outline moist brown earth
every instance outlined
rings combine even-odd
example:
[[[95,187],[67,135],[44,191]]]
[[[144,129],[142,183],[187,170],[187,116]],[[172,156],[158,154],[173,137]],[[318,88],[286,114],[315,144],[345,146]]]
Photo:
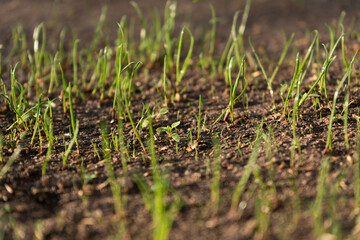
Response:
[[[294,32],[296,39],[290,49],[286,59],[273,83],[276,109],[272,109],[272,102],[266,83],[259,70],[249,67],[246,71],[249,87],[246,93],[248,102],[244,107],[241,100],[235,105],[234,122],[220,120],[213,129],[212,124],[226,107],[229,100],[229,90],[225,84],[223,76],[210,77],[197,67],[198,55],[201,51],[201,41],[196,41],[193,60],[182,82],[183,87],[187,86],[179,101],[172,101],[169,105],[169,113],[154,121],[154,128],[168,125],[180,119],[181,123],[177,129],[180,139],[177,152],[175,146],[164,133],[156,133],[156,151],[161,169],[166,173],[171,185],[182,199],[183,205],[173,224],[169,239],[315,239],[314,222],[311,212],[317,192],[319,170],[325,157],[330,157],[330,172],[326,181],[327,189],[336,184],[340,185],[335,205],[331,205],[331,194],[326,198],[325,206],[324,226],[331,226],[330,206],[336,208],[336,218],[341,226],[341,236],[359,236],[356,222],[353,167],[356,156],[355,149],[359,120],[360,86],[357,80],[359,65],[356,61],[350,100],[348,128],[349,134],[349,150],[345,146],[342,115],[344,96],[343,91],[339,96],[333,128],[333,151],[324,152],[331,110],[325,102],[320,102],[317,108],[313,107],[315,98],[309,98],[301,108],[296,133],[302,150],[291,159],[291,150],[293,138],[292,119],[282,116],[283,102],[280,96],[281,83],[290,84],[294,67],[296,51],[304,54],[311,41],[311,30],[319,29],[320,42],[328,42],[329,36],[325,23],[330,25],[339,18],[341,11],[346,11],[344,26],[354,32],[358,30],[360,4],[356,1],[264,0],[253,0],[244,39],[251,35],[261,59],[279,59],[284,45],[282,29],[287,36]],[[100,120],[105,120],[109,131],[116,131],[117,123],[113,121],[112,96],[106,97],[101,103],[98,95],[87,92],[84,100],[75,97],[74,111],[76,118],[80,120],[79,138],[79,151],[73,150],[65,168],[62,163],[63,137],[71,127],[70,117],[63,114],[61,100],[56,100],[53,107],[54,133],[59,142],[51,156],[45,176],[41,176],[47,148],[40,149],[39,138],[30,148],[30,137],[23,140],[20,156],[0,181],[0,191],[1,225],[4,239],[114,239],[118,229],[113,197],[110,187],[101,148]],[[107,5],[108,11],[104,32],[110,40],[116,37],[117,23],[123,15],[136,18],[136,13],[128,1],[82,1],[7,0],[0,2],[0,42],[4,59],[12,47],[11,30],[20,22],[27,34],[30,48],[33,28],[41,22],[45,22],[49,46],[56,44],[59,33],[63,27],[75,32],[80,40],[80,47],[85,46],[91,42],[102,6]],[[134,139],[131,125],[127,120],[124,124],[125,137],[131,151],[127,163],[129,176],[125,178],[120,153],[113,150],[111,154],[116,175],[127,200],[125,211],[127,238],[138,239],[151,239],[152,225],[151,213],[145,208],[141,193],[134,179],[137,174],[151,180],[150,160],[143,156],[141,147]],[[276,193],[270,200],[270,208],[260,210],[270,215],[269,230],[261,232],[255,210],[261,192],[258,188],[250,193],[257,180],[251,175],[244,196],[240,199],[246,204],[237,217],[229,214],[232,195],[252,152],[257,126],[263,121],[263,132],[271,133],[270,150],[263,143],[257,161],[261,178],[268,190],[274,185]],[[141,69],[134,80],[137,90],[133,96],[131,107],[135,122],[139,121],[143,102],[149,102],[152,106],[163,101],[155,87],[162,75],[162,66],[154,64],[147,75]],[[178,5],[176,36],[183,24],[188,25],[197,38],[209,30],[210,10],[206,1],[194,4],[190,1],[181,1]],[[218,27],[215,52],[220,55],[226,43],[235,11],[244,9],[244,1],[229,0],[225,3],[209,1],[214,5],[218,19]],[[221,136],[220,209],[216,215],[210,211],[213,153],[212,136]],[[196,121],[194,114],[198,111],[198,102],[200,94],[203,99],[203,112],[207,117],[198,147],[198,158],[188,144],[188,138],[191,128],[195,137]],[[331,99],[344,73],[340,47],[336,51],[337,59],[329,70],[328,93]],[[16,120],[15,114],[9,110],[1,98],[0,126],[6,142],[10,134],[6,129]],[[346,48],[349,59],[359,49],[358,37],[347,35]],[[157,8],[162,16],[165,1],[137,1],[141,9]],[[10,85],[9,68],[15,61],[2,64],[3,79],[6,86]],[[15,149],[6,143],[2,152],[5,162],[9,159]],[[82,171],[97,176],[85,185]],[[68,34],[65,45],[71,57],[72,35]],[[27,82],[25,69],[19,71],[19,82]],[[71,79],[71,67],[64,67],[66,78]],[[309,87],[314,78],[310,73],[304,84]],[[100,160],[94,152],[94,143],[100,153]],[[149,139],[149,134],[144,129],[142,139]],[[174,84],[175,76],[173,71],[168,77]],[[135,20],[135,31],[139,23]],[[297,213],[300,217],[293,222]],[[251,52],[246,43],[245,48]]]

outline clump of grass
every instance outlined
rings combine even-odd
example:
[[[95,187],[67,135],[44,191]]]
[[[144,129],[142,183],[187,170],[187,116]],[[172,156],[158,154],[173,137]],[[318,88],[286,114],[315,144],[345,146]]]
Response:
[[[327,92],[327,77],[329,68],[332,62],[335,60],[336,56],[333,56],[334,52],[342,37],[343,36],[340,36],[334,45],[333,48],[331,48],[329,53],[325,45],[324,46],[325,55],[326,57],[324,62],[322,68],[321,72],[318,78],[311,87],[305,94],[303,94],[298,104],[299,106],[300,107],[310,95],[311,95],[317,85],[319,87],[319,91],[321,95],[325,98],[327,103],[329,103]]]
[[[331,110],[331,114],[329,118],[329,123],[327,140],[325,148],[325,152],[328,150],[332,151],[332,127],[335,113],[336,109],[336,103],[338,95],[341,90],[344,83],[348,78],[351,75],[352,69],[353,64],[358,52],[359,51],[357,51],[351,61],[350,64],[349,68],[348,68],[346,73],[343,77],[338,86],[334,94],[333,101],[333,105]]]
[[[294,87],[297,87],[295,83],[301,84],[305,76],[313,55],[314,48],[318,38],[318,32],[314,30],[314,37],[312,42],[307,50],[306,55],[305,53],[304,59],[300,59],[299,53],[297,54],[296,59],[296,63],[294,72],[292,80],[286,97],[284,103],[284,107],[283,114],[285,117],[289,100],[292,95]],[[311,92],[306,96],[305,94],[298,104],[300,106],[310,94]],[[333,60],[333,59],[329,60],[324,63],[327,68]],[[325,69],[320,75],[319,80],[321,79],[325,72]],[[318,82],[313,86],[315,87]]]
[[[6,88],[4,84],[2,84],[2,94],[0,94],[5,100],[12,111],[14,111],[16,115],[16,122],[11,126],[7,129],[9,130],[15,125],[19,126],[20,125],[27,131],[29,130],[28,125],[28,123],[25,118],[24,113],[24,112],[28,105],[24,97],[24,89],[22,85],[16,80],[15,71],[16,71],[17,63],[14,68],[10,67],[11,81],[11,90],[10,97],[8,94]],[[20,94],[19,97],[17,94],[17,90]]]

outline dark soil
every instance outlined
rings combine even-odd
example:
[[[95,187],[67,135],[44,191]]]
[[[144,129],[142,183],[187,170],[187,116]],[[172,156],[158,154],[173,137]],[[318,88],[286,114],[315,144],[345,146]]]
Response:
[[[301,154],[296,153],[292,166],[291,149],[293,139],[291,119],[282,116],[283,103],[280,97],[280,85],[291,81],[296,51],[305,52],[311,40],[311,31],[318,28],[321,42],[328,42],[329,35],[325,23],[330,24],[339,17],[342,10],[346,10],[345,29],[353,23],[354,31],[358,28],[360,4],[356,1],[264,0],[253,0],[245,36],[251,36],[262,59],[279,59],[284,43],[281,29],[288,35],[295,32],[296,48],[292,45],[287,58],[274,82],[276,110],[272,110],[271,98],[264,79],[258,70],[249,68],[246,74],[250,84],[247,93],[249,105],[244,107],[240,100],[235,107],[235,121],[220,121],[213,129],[211,126],[228,104],[229,95],[222,76],[212,78],[202,72],[196,65],[200,51],[200,42],[196,43],[193,61],[183,81],[183,86],[188,85],[179,102],[169,104],[169,113],[154,122],[154,128],[170,124],[179,119],[181,123],[177,131],[181,139],[176,153],[175,144],[171,143],[165,133],[156,133],[156,147],[161,169],[168,173],[169,181],[185,203],[175,220],[170,235],[170,239],[287,239],[315,239],[311,210],[317,191],[317,183],[327,138],[330,110],[325,103],[320,103],[320,107],[314,108],[314,97],[307,100],[301,110],[296,132],[301,148]],[[106,120],[109,132],[117,129],[117,124],[113,121],[112,102],[114,97],[107,97],[100,103],[98,95],[86,93],[86,101],[76,98],[75,111],[76,118],[80,120],[79,139],[79,153],[74,149],[69,158],[67,166],[63,167],[61,155],[64,150],[62,139],[71,125],[69,116],[64,116],[61,102],[57,100],[53,109],[54,133],[59,142],[50,158],[45,177],[41,172],[47,149],[40,149],[39,140],[31,149],[29,136],[22,142],[23,148],[19,157],[0,181],[0,225],[5,232],[4,239],[113,239],[117,231],[116,218],[111,190],[108,183],[104,159],[96,157],[92,142],[101,153],[100,120]],[[47,29],[49,45],[57,41],[59,33],[64,26],[77,32],[81,47],[92,41],[94,29],[103,5],[109,5],[104,33],[112,40],[116,35],[116,23],[124,14],[135,17],[136,13],[127,1],[85,1],[5,0],[0,3],[0,42],[3,46],[2,53],[5,57],[11,50],[11,29],[19,23],[23,25],[30,45],[33,27],[44,20]],[[336,207],[343,237],[353,234],[356,239],[356,223],[353,172],[340,169],[352,169],[355,157],[356,134],[359,121],[360,87],[358,81],[351,89],[351,104],[349,108],[349,150],[345,146],[343,121],[340,117],[343,109],[344,93],[339,96],[333,131],[333,151],[329,153],[331,165],[327,186],[335,184],[340,174],[346,174],[340,182],[339,197]],[[261,235],[254,212],[257,191],[252,195],[243,195],[242,200],[248,204],[240,216],[229,216],[232,193],[242,175],[255,139],[257,125],[263,120],[264,133],[272,132],[275,141],[271,141],[272,156],[268,155],[264,143],[257,160],[261,177],[266,184],[275,183],[276,193],[271,201],[269,230]],[[145,208],[141,194],[133,179],[136,174],[151,179],[151,169],[149,159],[143,156],[139,143],[133,144],[132,128],[129,122],[125,122],[124,131],[130,150],[135,150],[135,155],[128,160],[129,177],[124,177],[120,153],[113,151],[112,156],[116,175],[127,197],[126,216],[128,236],[133,239],[151,239],[151,214]],[[135,121],[139,120],[143,102],[163,102],[154,87],[161,76],[162,67],[155,65],[147,77],[141,71],[134,81],[138,89],[134,95],[131,105]],[[177,30],[185,23],[189,26],[197,37],[209,29],[210,11],[208,5],[203,2],[193,5],[189,0],[180,2],[178,7]],[[212,173],[207,171],[207,161],[213,159],[213,146],[211,137],[221,132],[221,153],[220,205],[218,214],[211,214],[209,202]],[[211,1],[219,18],[216,51],[219,55],[226,44],[235,10],[243,10],[243,1],[230,0],[225,3]],[[203,113],[207,115],[206,128],[202,133],[198,148],[198,159],[188,145],[189,130],[197,127],[194,113],[198,111],[198,101],[200,94],[203,99]],[[330,69],[328,90],[331,100],[343,73],[340,47],[336,53],[338,59]],[[1,99],[0,128],[5,137],[11,134],[5,130],[17,119]],[[155,6],[162,14],[166,1],[137,1],[143,10]],[[347,40],[348,59],[359,49],[358,39],[350,36]],[[300,199],[299,220],[292,222],[295,197]],[[96,178],[84,185],[81,164],[87,174],[96,174]],[[10,84],[9,65],[3,64],[3,78],[6,85]],[[15,149],[9,145],[4,145],[4,161],[9,159]],[[67,36],[66,48],[71,52],[72,36]],[[142,139],[149,139],[148,131],[143,131]],[[256,181],[251,176],[247,190]],[[305,80],[309,87],[312,80],[310,75]],[[71,69],[65,70],[68,78],[72,76]],[[175,81],[174,74],[170,73],[170,80]],[[26,80],[24,74],[18,81]],[[353,74],[354,80],[359,70]],[[357,62],[355,68],[360,69]]]

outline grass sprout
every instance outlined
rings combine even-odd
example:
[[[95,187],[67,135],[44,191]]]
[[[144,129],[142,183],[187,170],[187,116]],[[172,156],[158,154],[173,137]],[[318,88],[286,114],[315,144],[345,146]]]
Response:
[[[191,32],[188,28],[184,27],[183,27],[180,33],[176,61],[176,90],[178,95],[177,95],[176,99],[180,101],[180,94],[179,96],[180,90],[180,85],[181,81],[185,74],[191,59],[194,43],[194,38]],[[188,52],[181,68],[180,70],[180,62],[182,47],[183,40],[185,31],[187,32],[190,38],[190,43]]]
[[[288,40],[286,42],[284,49],[272,74],[270,78],[268,77],[266,72],[256,51],[251,40],[251,37],[249,37],[249,43],[257,61],[268,85],[268,88],[270,92],[270,94],[273,100],[273,104],[275,107],[274,99],[274,95],[272,87],[272,83],[276,76],[280,66],[285,58],[286,55],[289,47],[293,39],[294,35],[293,33]]]
[[[327,140],[325,148],[324,152],[325,151],[330,150],[331,152],[332,148],[332,127],[336,109],[336,103],[339,93],[341,90],[344,83],[348,78],[351,75],[352,69],[353,64],[358,52],[359,51],[357,51],[352,59],[350,63],[350,65],[346,73],[343,77],[338,86],[334,94],[333,101],[332,109],[331,110],[331,114],[329,118],[329,123]]]
[[[175,21],[177,5],[177,1],[168,0],[166,3],[164,14],[164,23],[163,27],[164,41],[164,46],[166,53],[167,66],[169,69],[173,67],[173,52],[172,54],[174,42],[172,35],[175,25]]]
[[[346,147],[348,150],[350,148],[349,143],[348,125],[349,105],[353,102],[350,102],[350,98],[351,78],[351,74],[349,74],[348,77],[348,82],[346,86],[345,87],[345,93],[344,112],[343,118],[344,122],[344,136]],[[342,25],[342,29],[343,35],[341,41],[342,53],[344,65],[346,69],[349,69],[349,65],[346,57],[345,50],[344,30]]]
[[[62,156],[63,166],[65,167],[67,164],[67,160],[70,154],[72,148],[76,141],[79,130],[79,120],[76,120],[75,129],[75,131],[73,131],[73,136],[68,146],[67,146],[65,142],[64,143],[65,151]]]
[[[33,33],[34,47],[34,52],[35,72],[34,78],[35,80],[35,86],[37,90],[38,88],[37,84],[38,82],[38,78],[40,78],[41,74],[41,68],[44,58],[45,52],[46,38],[46,34],[45,27],[44,23],[40,23],[37,27],[36,26]],[[29,83],[28,92],[28,96],[30,96],[31,91],[30,81]],[[39,46],[40,44],[40,32],[42,33],[41,42],[41,46]]]

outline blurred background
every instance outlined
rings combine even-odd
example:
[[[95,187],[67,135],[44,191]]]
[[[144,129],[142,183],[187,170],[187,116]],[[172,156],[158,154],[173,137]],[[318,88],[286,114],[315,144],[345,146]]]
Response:
[[[14,27],[21,25],[26,33],[28,42],[30,42],[34,27],[40,23],[45,22],[48,41],[51,45],[52,39],[58,39],[60,32],[65,27],[67,31],[66,38],[71,42],[75,37],[80,39],[80,46],[91,41],[97,23],[103,7],[107,6],[106,18],[103,31],[104,35],[109,36],[109,40],[116,37],[117,29],[117,23],[125,14],[134,28],[134,35],[138,34],[137,29],[140,23],[135,10],[128,0],[80,0],[76,1],[68,0],[1,0],[0,15],[0,42],[3,46],[2,54],[6,55],[11,47],[11,32]],[[298,40],[313,30],[318,28],[321,37],[329,36],[325,23],[330,24],[335,20],[339,18],[342,11],[346,12],[345,21],[345,28],[358,28],[357,20],[360,14],[360,1],[355,0],[253,0],[248,21],[245,32],[246,36],[250,35],[257,44],[268,45],[280,41],[282,36],[278,31],[283,31],[287,34],[295,33]],[[209,30],[211,15],[209,3],[214,6],[217,18],[217,48],[221,49],[223,44],[225,44],[230,32],[233,17],[236,11],[243,11],[245,4],[245,0],[228,0],[224,1],[208,0],[193,1],[189,0],[178,1],[176,22],[178,30],[184,24],[190,27],[195,36],[200,35]],[[151,19],[152,14],[157,10],[162,17],[166,0],[138,0],[137,2],[144,14],[146,19]],[[148,26],[152,25],[149,21]]]

